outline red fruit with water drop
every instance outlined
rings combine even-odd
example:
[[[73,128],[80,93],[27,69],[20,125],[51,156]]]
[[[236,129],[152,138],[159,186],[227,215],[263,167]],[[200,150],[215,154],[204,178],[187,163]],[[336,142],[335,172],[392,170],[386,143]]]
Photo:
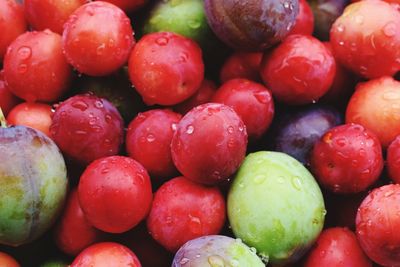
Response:
[[[314,146],[311,156],[311,167],[312,171],[318,180],[323,186],[336,193],[357,193],[365,190],[377,180],[383,168],[382,148],[378,139],[374,134],[362,126],[355,124],[347,124],[335,127],[326,132],[318,142]]]
[[[192,239],[202,236],[215,234],[219,233],[225,221],[225,201],[223,196],[217,187],[207,187],[190,181],[183,177],[177,177],[167,182],[160,187],[155,195],[153,203],[147,222],[148,229],[153,238],[169,251],[176,252],[183,244]]]
[[[134,44],[133,32],[130,20],[127,16],[121,9],[114,5],[103,1],[97,1],[88,3],[78,8],[69,18],[64,26],[63,37],[63,47],[65,55],[69,63],[80,72],[92,76],[104,76],[116,71],[125,64]],[[98,26],[101,25],[101,30]]]
[[[156,104],[165,105],[173,105],[182,102],[192,96],[200,86],[204,78],[204,68],[201,49],[193,40],[171,32],[159,32],[144,35],[134,48],[130,56],[129,63],[129,72],[130,78],[133,84],[146,103],[150,105]]]
[[[117,109],[107,100],[91,95],[76,95],[63,102],[57,107],[53,116],[50,131],[51,136],[66,157],[82,164],[87,164],[99,158],[118,154],[121,145],[123,141],[123,120]]]
[[[72,78],[72,71],[63,54],[61,44],[61,36],[48,30],[40,31],[27,32],[21,35],[10,45],[4,60],[4,76],[8,89],[17,96],[29,102],[39,101],[46,102],[53,102],[59,100],[68,88]]]
[[[260,84],[244,79],[232,79],[223,84],[217,91],[212,99],[212,102],[221,103],[232,107],[241,118],[246,126],[248,136],[251,141],[254,141],[258,139],[266,132],[272,121],[274,114],[274,104],[271,92],[267,88]]]
[[[229,179],[239,167],[245,156],[247,144],[247,135],[244,123],[233,109],[223,104],[215,103],[208,103],[196,107],[187,113],[181,120],[178,125],[177,130],[174,134],[171,145],[172,158],[177,169],[187,178],[193,181],[210,185],[220,183]]]
[[[391,266],[396,267],[400,266],[400,235],[397,233],[400,226],[400,185],[396,184],[392,184],[383,186],[372,191],[363,201],[358,211],[356,219],[356,234],[361,246],[368,257],[377,263],[383,266]]]
[[[136,161],[128,157],[118,156],[111,156],[94,161],[86,168],[80,179],[78,188],[79,202],[87,220],[94,226],[103,231],[113,233],[120,233],[128,231],[139,223],[149,212],[152,200],[152,189],[150,179],[148,173],[142,165]]]
[[[370,79],[377,78],[387,75],[392,76],[400,69],[400,13],[392,6],[384,1],[371,0],[354,3],[346,7],[343,13],[335,22],[332,26],[330,34],[330,40],[336,58],[347,68],[360,75]]]

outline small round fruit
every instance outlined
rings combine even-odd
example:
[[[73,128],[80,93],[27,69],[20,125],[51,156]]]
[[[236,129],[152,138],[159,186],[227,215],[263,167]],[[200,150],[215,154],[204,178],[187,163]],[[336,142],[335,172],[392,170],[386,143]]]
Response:
[[[383,78],[368,81],[357,85],[355,92],[351,97],[347,106],[346,115],[346,123],[354,123],[362,125],[376,135],[380,141],[383,148],[387,148],[390,143],[400,134],[400,116],[398,116],[400,109],[399,101],[400,97],[400,83],[391,77],[381,77]]]
[[[331,52],[317,39],[311,36],[299,35],[292,35],[287,38],[276,48],[271,52],[266,52],[261,67],[261,75],[263,80],[267,87],[271,90],[273,95],[278,101],[291,105],[301,105],[315,102],[327,92],[331,86],[336,72],[336,65],[335,60]]]
[[[372,191],[363,201],[358,211],[356,219],[356,231],[358,240],[364,251],[370,259],[379,264],[385,266],[400,266],[400,237],[397,230],[400,226],[400,184],[391,184],[383,186]]]
[[[113,156],[99,159],[91,163],[85,170],[80,179],[78,189],[79,197],[79,201],[86,218],[90,224],[103,231],[111,233],[120,233],[125,232],[137,225],[149,212],[152,200],[152,190],[149,176],[147,172],[141,164],[131,158],[120,156]]]
[[[354,233],[346,228],[330,228],[323,231],[316,242],[316,244],[309,253],[305,261],[304,267],[321,267],[319,266],[329,267],[346,266],[351,267],[371,267],[372,263],[364,253],[361,248]]]
[[[67,178],[65,162],[59,150],[53,141],[48,137],[39,131],[23,126],[16,126],[9,128],[0,128],[0,186],[1,190],[0,199],[0,243],[8,245],[16,246],[30,242],[38,238],[50,228],[59,214],[63,206],[67,189]]]
[[[104,242],[95,244],[87,248],[78,255],[72,263],[70,267],[86,267],[90,266],[101,267],[108,267],[112,266],[125,267],[142,267],[137,257],[131,250],[124,246],[120,244],[112,242]]]
[[[223,84],[216,92],[212,98],[212,102],[221,103],[232,107],[242,120],[246,127],[247,133],[250,141],[255,141],[261,138],[262,135],[266,132],[270,125],[274,116],[274,104],[271,92],[261,84],[245,79],[232,79]]]
[[[30,127],[38,130],[50,137],[50,131],[49,129],[52,122],[51,114],[52,116],[51,106],[46,104],[38,103],[29,103],[25,102],[18,105],[13,108],[10,112],[7,117],[7,122],[12,125],[22,125]]]
[[[255,248],[261,257],[268,258],[271,263],[283,265],[297,261],[311,247],[323,228],[326,211],[322,194],[320,189],[314,178],[302,164],[293,158],[283,153],[260,151],[247,156],[238,171],[228,194],[227,204],[229,221],[234,235],[248,245]]]
[[[164,178],[170,178],[177,174],[177,171],[173,163],[170,148],[173,134],[181,118],[181,115],[170,110],[164,109],[155,109],[139,114],[129,125],[126,136],[126,149],[129,156],[136,160],[144,166],[151,176],[157,179]]]
[[[62,51],[61,36],[48,30],[37,32],[27,32],[21,35],[10,45],[4,60],[4,77],[10,91],[17,96],[29,102],[39,101],[48,102],[58,101],[68,88],[72,77],[72,70],[65,58]]]
[[[118,154],[121,145],[123,141],[123,121],[117,109],[107,100],[91,95],[75,95],[58,105],[52,118],[52,123],[50,127],[50,133],[52,138],[67,157],[79,163],[87,164],[99,158]]]
[[[63,47],[65,55],[69,63],[80,72],[92,76],[104,76],[116,71],[125,64],[127,60],[135,41],[133,37],[133,31],[128,17],[121,9],[116,6],[106,2],[100,1],[90,2],[80,7],[72,14],[64,25],[63,38]]]
[[[205,0],[205,8],[208,21],[212,29],[219,38],[228,45],[238,50],[262,51],[268,48],[282,40],[287,36],[294,24],[298,13],[299,7],[298,0],[287,0],[283,1],[275,0],[271,1],[261,0],[239,1],[235,0]]]
[[[206,235],[218,234],[224,225],[226,212],[225,201],[223,196],[217,187],[207,187],[203,185],[197,184],[183,177],[177,177],[163,184],[158,190],[155,195],[153,203],[147,222],[148,229],[153,238],[169,251],[176,252],[184,243],[195,238]]]
[[[8,46],[20,35],[24,33],[27,29],[27,23],[25,19],[23,9],[21,5],[16,2],[18,1],[12,0],[2,0],[0,3],[0,27],[1,31],[0,42],[0,62],[2,62]]]
[[[395,183],[400,184],[400,136],[398,136],[389,146],[387,150],[387,168],[389,177],[395,182]]]
[[[351,4],[347,6],[343,13],[335,22],[332,26],[330,36],[330,40],[335,56],[345,67],[350,69],[354,72],[370,79],[377,78],[387,75],[391,76],[400,70],[400,12],[384,1],[372,0],[367,0]]]
[[[233,109],[225,105],[216,103],[208,103],[196,107],[187,113],[181,120],[178,125],[177,130],[174,134],[171,145],[171,149],[173,161],[178,170],[187,178],[193,181],[205,184],[216,184],[227,180],[239,167],[245,156],[247,144],[247,135],[244,123]]]
[[[316,177],[321,184],[328,189],[336,193],[357,193],[365,190],[375,182],[379,177],[382,171],[384,162],[383,163],[382,149],[379,141],[374,134],[360,125],[354,124],[344,124],[346,125],[337,126],[327,131],[318,142],[315,143],[311,156],[311,168]]]
[[[312,10],[308,1],[304,0],[299,0],[299,12],[296,18],[296,20],[294,26],[288,35],[295,34],[312,35],[314,28],[314,14],[313,16]]]
[[[190,264],[191,267],[216,266],[230,266],[253,267],[263,267],[265,265],[252,249],[248,247],[238,239],[234,239],[230,237],[219,235],[210,235],[208,236],[200,237],[189,241],[182,246],[175,255],[172,265],[172,267],[185,267],[186,264]]]
[[[3,252],[0,252],[0,266],[5,267],[20,267],[19,263],[12,257],[9,255]]]
[[[20,101],[14,94],[13,95],[9,89],[8,89],[4,80],[3,70],[0,70],[0,107],[2,110],[5,116],[7,116],[11,109],[17,105]]]
[[[129,72],[130,78],[133,84],[146,103],[150,105],[156,104],[165,105],[173,105],[181,102],[187,99],[195,93],[204,78],[204,67],[202,57],[202,52],[198,45],[191,39],[169,32],[159,32],[144,35],[134,48],[130,56],[129,63]]]
[[[262,80],[261,79],[259,71],[263,55],[263,53],[259,52],[250,53],[242,52],[236,52],[230,56],[224,63],[221,69],[220,74],[220,82],[224,83],[231,79],[242,78],[257,82]]]

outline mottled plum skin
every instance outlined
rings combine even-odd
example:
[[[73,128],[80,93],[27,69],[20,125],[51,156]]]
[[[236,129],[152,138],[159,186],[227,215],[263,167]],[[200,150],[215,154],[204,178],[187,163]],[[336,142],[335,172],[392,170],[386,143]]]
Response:
[[[400,224],[400,184],[391,184],[383,186],[372,191],[363,201],[358,211],[356,219],[356,232],[358,240],[366,255],[375,262],[383,266],[387,266],[396,267],[400,266],[400,237],[398,231]]]
[[[177,130],[174,134],[171,145],[172,158],[175,165],[180,172],[187,178],[193,181],[205,184],[216,184],[225,181],[237,170],[245,156],[248,138],[244,124],[237,113],[230,107],[223,104],[213,103],[208,103],[196,107],[187,113],[181,120],[178,125]]]
[[[343,266],[350,267],[371,267],[372,265],[371,261],[365,255],[360,246],[354,233],[346,228],[334,227],[336,228],[330,228],[323,231],[316,242],[316,244],[310,252],[305,261],[304,267],[320,267],[318,266],[331,267]]]
[[[31,242],[43,234],[52,225],[62,208],[66,196],[67,186],[66,168],[64,160],[59,150],[52,140],[42,133],[36,130],[22,126],[18,126],[10,128],[0,128],[0,183],[1,187],[0,202],[0,243],[15,246]]]
[[[323,198],[320,188],[311,174],[302,164],[293,158],[283,153],[275,152],[260,151],[248,155],[242,164],[233,180],[228,196],[227,205],[229,221],[235,236],[242,239],[244,243],[257,249],[260,256],[269,258],[270,262],[274,264],[283,265],[297,261],[312,245],[320,233],[322,229],[326,212]]]
[[[189,266],[193,267],[216,266],[229,266],[252,267],[261,267],[265,266],[259,257],[252,250],[239,240],[230,237],[219,235],[211,235],[207,236],[201,237],[189,241],[182,246],[175,255],[172,265],[172,267],[182,267]]]
[[[208,21],[212,29],[219,38],[228,45],[239,50],[258,51],[262,51],[268,48],[282,40],[286,37],[294,25],[299,9],[299,5],[298,0],[252,0],[248,1],[234,0],[205,0],[205,8]]]
[[[342,122],[342,120],[339,112],[334,109],[321,106],[311,106],[311,107],[293,114],[287,115],[286,118],[282,118],[276,128],[273,138],[272,146],[273,150],[285,153],[295,158],[304,164],[309,164],[309,153],[315,143],[326,131]]]

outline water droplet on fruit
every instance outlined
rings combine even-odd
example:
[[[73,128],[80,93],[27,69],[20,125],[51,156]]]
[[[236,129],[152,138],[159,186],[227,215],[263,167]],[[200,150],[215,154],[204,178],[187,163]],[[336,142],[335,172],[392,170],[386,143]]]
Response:
[[[76,101],[71,104],[72,106],[73,107],[82,111],[85,111],[88,107],[88,105],[84,102],[79,100],[77,101]]]
[[[104,107],[103,102],[99,100],[96,100],[94,104],[95,104],[95,107],[100,109]]]
[[[213,255],[208,257],[208,263],[209,263],[211,267],[225,267],[225,265],[224,261],[222,257],[218,255]]]
[[[174,131],[178,130],[177,129],[177,124],[176,123],[172,123],[171,125],[171,129]]]
[[[194,29],[198,29],[201,25],[200,21],[192,19],[193,20],[189,20],[188,25],[190,28]]]
[[[346,138],[342,137],[338,138],[335,140],[335,142],[338,146],[342,147],[346,146],[347,142]]]
[[[333,191],[335,192],[339,192],[341,190],[341,186],[338,184],[334,184],[333,187]]]
[[[396,33],[396,24],[394,22],[390,22],[386,24],[383,29],[383,32],[386,36],[391,37],[395,35]]]
[[[187,53],[185,52],[183,52],[179,54],[178,62],[181,63],[185,63],[188,59],[189,57]]]
[[[103,174],[107,174],[109,172],[109,168],[105,168],[101,170],[102,175]]]
[[[88,133],[86,131],[82,130],[76,130],[74,133],[77,135],[82,136],[86,135]]]
[[[32,51],[30,47],[26,46],[23,46],[19,48],[18,51],[19,58],[22,60],[25,60],[30,58],[32,54]]]
[[[101,56],[103,53],[106,47],[106,46],[104,43],[102,44],[101,45],[97,47],[96,52],[97,55]]]
[[[255,180],[253,180],[255,184],[262,184],[266,179],[267,178],[263,175],[258,175],[253,179]]]
[[[234,127],[233,126],[229,126],[227,130],[228,130],[228,133],[232,134],[234,131]]]
[[[212,175],[213,177],[214,178],[218,180],[222,179],[221,178],[221,175],[219,171],[214,171]]]
[[[262,261],[266,264],[269,262],[269,256],[263,253],[260,253],[259,255]]]
[[[292,177],[291,182],[295,189],[296,189],[300,191],[302,188],[302,183],[301,179],[297,176],[293,176],[295,177]]]
[[[189,259],[184,257],[184,258],[181,259],[179,263],[182,265],[188,264],[187,263],[191,260]]]
[[[194,132],[194,127],[191,125],[189,125],[186,130],[186,133],[190,135],[191,134]]]
[[[156,138],[155,137],[154,135],[150,133],[150,134],[147,135],[146,139],[149,143],[154,142]]]
[[[108,42],[109,47],[114,47],[115,43],[114,39],[110,38]],[[128,36],[127,36],[128,38],[130,37]]]
[[[338,24],[336,28],[338,32],[343,32],[344,30],[344,26],[342,24]]]
[[[283,4],[284,8],[288,9],[290,5],[288,2],[284,2]]]
[[[262,92],[257,92],[253,93],[254,97],[258,100],[257,101],[263,104],[265,104],[269,103],[271,99],[269,94],[268,91],[260,91]]]
[[[202,226],[201,222],[199,218],[195,216],[193,216],[189,214],[190,221],[189,223],[189,227],[190,231],[194,234],[200,234],[202,231]]]
[[[238,128],[240,132],[243,132],[244,131],[244,127],[240,125]]]
[[[157,38],[155,42],[159,45],[162,46],[163,46],[167,45],[169,41],[168,38],[164,37],[161,37]]]
[[[27,72],[28,68],[27,64],[20,64],[17,69],[18,73],[23,74]]]
[[[344,41],[340,41],[337,43],[341,46],[345,45],[344,44]]]

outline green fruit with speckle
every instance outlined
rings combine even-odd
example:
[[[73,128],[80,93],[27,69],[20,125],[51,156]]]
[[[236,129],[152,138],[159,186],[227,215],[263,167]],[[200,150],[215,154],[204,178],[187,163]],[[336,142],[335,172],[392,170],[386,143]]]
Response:
[[[0,240],[0,244],[16,246],[33,241],[47,231],[56,219],[63,206],[67,189],[67,179],[65,162],[58,148],[50,138],[38,131],[24,126],[18,126],[9,128],[0,128]]]
[[[296,261],[305,253],[314,242],[322,230],[326,213],[322,193],[316,181],[307,169],[297,160],[286,154],[278,152],[268,152],[262,151],[248,155],[242,164],[229,191],[227,203],[229,221],[236,237],[240,238],[248,245],[256,248],[261,257],[269,258],[271,263],[284,264]]]

